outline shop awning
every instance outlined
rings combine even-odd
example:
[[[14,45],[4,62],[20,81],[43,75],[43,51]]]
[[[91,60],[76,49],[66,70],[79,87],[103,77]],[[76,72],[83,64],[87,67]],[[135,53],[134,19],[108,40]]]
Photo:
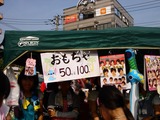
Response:
[[[82,49],[82,50],[86,49],[90,50],[95,49],[95,50],[102,49],[121,49],[125,48],[148,49],[159,49],[160,47],[160,28],[154,27],[128,27],[126,28],[114,28],[105,30],[95,31],[6,31],[3,43],[4,47],[4,67],[5,67],[13,62],[19,57],[25,53],[29,51],[60,51],[75,50]]]

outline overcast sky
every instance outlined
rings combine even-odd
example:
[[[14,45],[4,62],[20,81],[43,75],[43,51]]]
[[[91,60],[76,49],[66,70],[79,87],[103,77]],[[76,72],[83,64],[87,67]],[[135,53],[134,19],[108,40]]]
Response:
[[[5,30],[53,30],[55,29],[55,25],[51,25],[51,24],[50,20],[54,18],[54,16],[59,15],[63,15],[63,9],[66,8],[72,7],[77,5],[78,1],[79,0],[4,0],[4,5],[0,7],[0,11],[3,15],[3,20],[0,21],[0,28],[3,30],[3,34]],[[156,27],[160,27],[160,0],[118,0],[131,15],[134,19],[134,25],[137,26]],[[0,39],[3,39],[2,36],[1,34]]]

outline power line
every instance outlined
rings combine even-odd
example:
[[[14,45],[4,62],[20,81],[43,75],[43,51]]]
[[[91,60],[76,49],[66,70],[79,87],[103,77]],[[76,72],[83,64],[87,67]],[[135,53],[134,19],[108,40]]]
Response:
[[[156,6],[148,7],[144,8],[140,8],[136,10],[130,10],[127,12],[134,12],[144,10],[148,9],[147,10],[160,7],[160,5]]]
[[[5,24],[9,24],[20,25],[50,25],[48,24],[40,24],[28,23],[17,23],[5,22]],[[1,20],[0,22],[1,24]]]
[[[129,9],[135,9],[143,7],[149,7],[154,5],[158,5],[159,2],[160,4],[160,0],[158,3],[155,3],[147,5],[143,5],[135,6],[127,9],[131,10]],[[126,9],[126,8],[125,7],[125,9]]]
[[[0,22],[0,24],[2,24],[10,28],[17,30],[22,30],[18,28],[9,24],[4,22]]]
[[[155,8],[160,7],[159,2],[160,4],[160,1],[153,0],[151,1],[145,2],[137,4],[130,5],[123,7],[123,5],[121,9],[121,7],[117,7],[117,9],[121,10],[125,9],[126,10],[127,9],[126,13],[127,12],[134,12],[148,9],[149,10],[153,8]],[[157,3],[152,3],[155,2]]]
[[[43,21],[38,21],[36,20],[35,22],[35,19],[26,19],[28,20],[22,19],[13,19],[15,18],[11,19],[13,18],[8,19],[6,18],[1,21],[4,21],[6,23],[12,24],[23,25],[21,24],[26,25],[24,24],[29,25],[29,24],[32,25],[46,25],[57,24],[55,25],[61,24],[56,22],[61,20],[61,18],[59,14],[58,16],[55,16],[54,19],[43,19]],[[59,16],[59,18],[57,17]],[[38,20],[40,20],[39,18]]]
[[[8,20],[1,20],[0,23],[2,21],[6,23],[14,24],[18,23],[19,24],[45,24],[45,25],[49,22],[47,21],[42,21],[44,22],[38,21],[32,21],[28,22],[24,21],[20,21]]]
[[[156,25],[157,27],[160,26],[160,20],[158,21],[152,21],[140,23],[137,23],[137,25],[141,25],[150,26]]]
[[[132,7],[133,5],[133,7],[141,5],[144,5],[150,3],[156,2],[160,2],[160,1],[154,0],[150,0],[152,1],[144,2],[143,2],[135,4],[124,6],[122,7],[129,8],[127,7]]]
[[[160,1],[154,0],[150,0],[152,1],[144,2],[140,3],[126,6],[124,6],[126,10],[127,7],[129,11],[130,10],[132,12],[135,11],[144,10],[149,8],[144,8],[139,9],[139,7],[145,7],[153,5],[158,5],[156,4],[160,3]],[[42,20],[43,21],[50,20],[48,19],[24,19],[10,18],[3,18],[4,20],[8,20],[6,19],[10,20],[23,21],[37,21]],[[153,7],[148,7],[150,8],[159,7],[160,7],[160,6],[151,6]],[[131,10],[129,9],[136,9],[134,8],[138,8],[138,10]],[[155,2],[157,3],[152,3]],[[149,3],[151,4],[148,4]],[[149,5],[146,5],[147,4]]]
[[[0,22],[2,21],[4,22],[0,24],[5,24],[7,26],[8,24],[8,28],[10,25],[11,28],[15,28],[17,29],[16,27],[12,26],[11,27],[10,24],[19,25],[56,25],[56,29],[58,29],[59,24],[60,25],[59,21],[60,23],[60,20],[62,20],[58,14],[56,17],[55,15],[53,19],[26,19],[10,18],[2,18],[4,19],[0,21]],[[152,1],[144,2],[139,3],[126,6],[124,6],[126,10],[127,8],[127,12],[135,12],[145,10],[147,9],[148,10],[160,7],[160,5],[157,4],[160,3],[160,1],[156,0],[150,0]],[[120,7],[119,9],[121,9]]]
[[[11,22],[19,22],[32,23],[38,23],[36,22],[41,23],[46,22],[44,21],[28,21],[22,20],[20,21],[14,20],[2,19],[2,21]]]
[[[47,19],[40,19],[42,20],[38,19],[21,19],[7,18],[3,18],[2,21],[10,23],[32,23],[30,24],[36,23],[40,23],[45,24],[51,20]]]
[[[37,21],[38,20],[44,20],[42,21],[47,20],[49,19],[24,19],[12,18],[3,18],[3,19],[16,20],[23,20],[28,21],[33,20]]]
[[[160,20],[156,21],[152,21],[146,22],[136,23],[139,24],[145,24],[148,23],[146,24],[151,23],[155,23],[160,22]]]

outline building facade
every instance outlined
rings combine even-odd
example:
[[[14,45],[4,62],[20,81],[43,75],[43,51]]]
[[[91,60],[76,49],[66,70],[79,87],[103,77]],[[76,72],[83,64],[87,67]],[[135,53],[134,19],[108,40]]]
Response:
[[[134,21],[132,17],[117,0],[95,0],[97,1],[91,0],[81,0],[77,5],[77,6],[64,9],[63,12],[63,30],[101,30],[109,28],[126,27],[133,26],[133,23]]]

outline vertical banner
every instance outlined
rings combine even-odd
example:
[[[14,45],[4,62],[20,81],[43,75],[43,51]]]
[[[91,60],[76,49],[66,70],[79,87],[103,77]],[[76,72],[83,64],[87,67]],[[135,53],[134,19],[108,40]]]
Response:
[[[100,68],[101,82],[101,86],[106,85],[104,84],[116,85],[117,88],[121,91],[126,88],[126,84],[127,82],[126,77],[126,73],[125,58],[124,54],[118,54],[116,55],[100,56]]]
[[[145,59],[145,64],[147,77],[148,87],[149,91],[153,91],[157,90],[157,83],[159,83],[160,81],[160,56],[149,55],[145,55],[144,57]]]
[[[41,59],[43,72],[44,80],[45,83],[55,82],[62,81],[77,79],[92,77],[99,76],[99,63],[97,51],[70,51],[68,52],[63,52],[45,53],[41,53]]]

